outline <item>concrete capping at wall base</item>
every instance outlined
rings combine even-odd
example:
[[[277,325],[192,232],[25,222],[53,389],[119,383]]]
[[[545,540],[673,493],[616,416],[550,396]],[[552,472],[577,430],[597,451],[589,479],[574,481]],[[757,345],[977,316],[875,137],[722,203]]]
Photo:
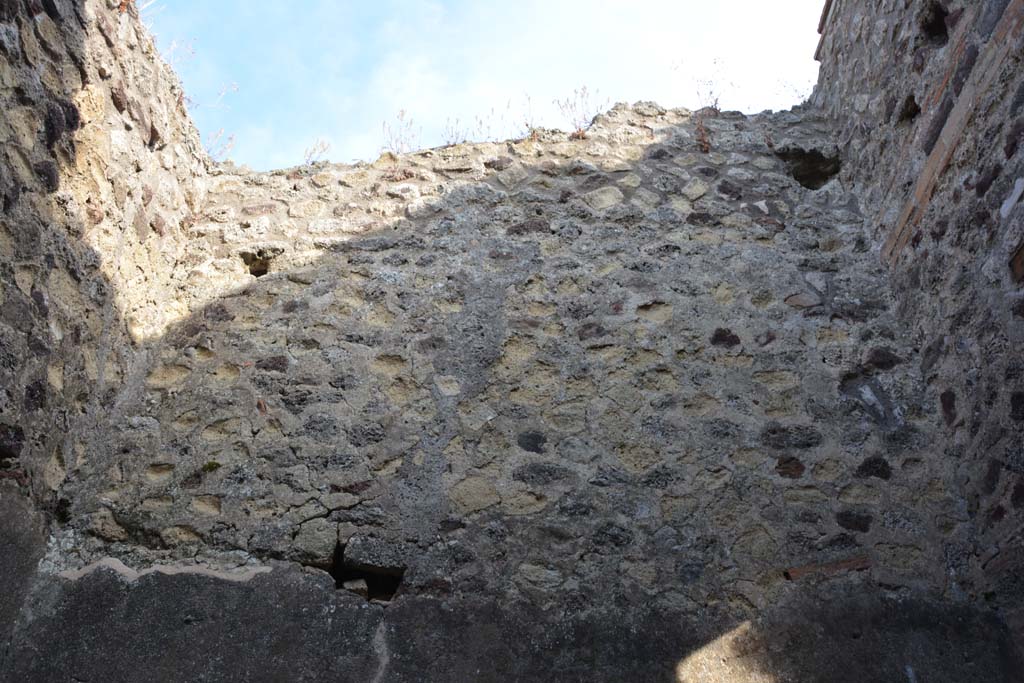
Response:
[[[882,248],[881,255],[883,261],[893,266],[900,253],[912,237],[914,229],[927,211],[932,195],[944,170],[948,167],[959,142],[984,94],[996,78],[1002,65],[1016,42],[1024,33],[1024,0],[1014,0],[1004,11],[1000,20],[954,106],[918,178],[913,191]],[[941,99],[942,90],[937,90],[932,100]],[[939,89],[947,83],[947,78]]]
[[[237,582],[247,582],[259,575],[271,572],[271,567],[264,566],[234,571],[220,571],[207,567],[196,565],[156,565],[140,570],[130,568],[117,559],[109,557],[92,563],[79,569],[62,571],[59,575],[61,578],[76,581],[100,569],[107,569],[112,571],[129,583],[133,582],[146,575],[155,573],[170,576],[182,574],[191,574]]]

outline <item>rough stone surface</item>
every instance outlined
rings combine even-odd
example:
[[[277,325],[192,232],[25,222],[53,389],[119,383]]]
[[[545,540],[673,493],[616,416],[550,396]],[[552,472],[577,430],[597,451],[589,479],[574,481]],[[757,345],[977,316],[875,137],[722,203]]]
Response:
[[[1005,99],[971,130],[962,152],[993,154],[978,136],[999,122],[1001,168],[986,161],[969,188],[944,184],[932,204],[1005,221],[975,256],[943,241],[886,269],[876,254],[905,186],[877,169],[912,177],[923,163],[919,144],[901,161],[884,141],[912,130],[942,150],[944,125],[922,126],[934,107],[922,93],[918,119],[866,127],[886,98],[905,103],[878,69],[911,25],[931,32],[914,45],[922,60],[957,43],[923,15],[926,3],[875,3],[867,15],[839,2],[825,25],[823,78],[810,105],[776,114],[699,113],[649,104],[616,105],[580,137],[548,130],[532,139],[433,149],[350,166],[324,164],[259,174],[205,159],[172,73],[159,61],[131,2],[7,2],[0,13],[0,187],[5,209],[0,224],[0,505],[22,511],[4,531],[14,587],[0,607],[10,639],[2,669],[9,680],[839,680],[1019,680],[1013,631],[1019,608],[1020,407],[1020,294],[1003,259],[1020,226],[1020,209],[1003,210],[1016,177]],[[933,207],[920,224],[934,235],[951,228]],[[1019,72],[1009,68],[994,88],[1011,94]],[[918,76],[939,84],[938,66]],[[979,36],[976,64],[989,63]],[[976,87],[965,66],[961,91]]]
[[[812,103],[834,117],[844,162],[841,178],[855,188],[870,243],[884,245],[883,254],[891,263],[891,287],[904,337],[917,350],[908,358],[920,367],[922,406],[940,428],[929,460],[946,469],[958,512],[945,519],[942,544],[947,596],[981,601],[999,610],[1012,625],[1019,643],[1024,643],[1024,548],[1021,499],[1013,497],[1024,481],[1024,425],[1012,418],[1013,396],[1024,383],[1024,293],[1014,257],[1024,246],[1024,207],[1018,191],[1024,171],[1024,11],[1022,2],[955,0],[939,2],[875,0],[867,12],[857,3],[834,3],[819,53],[823,70]],[[939,25],[927,21],[933,8],[942,7],[946,17]],[[958,108],[969,114],[956,126]]]
[[[335,591],[328,578],[307,576],[293,568],[283,568],[241,583],[193,574],[170,576],[150,574],[129,583],[111,570],[97,570],[76,581],[38,586],[30,607],[40,615],[17,634],[5,672],[8,681],[65,681],[70,671],[77,680],[128,681],[222,680],[271,681],[372,681],[380,663],[374,640],[383,610],[343,591]],[[62,634],[60,647],[48,647],[44,644],[58,632]],[[110,649],[116,642],[126,649],[118,653]]]
[[[41,516],[33,510],[28,500],[9,483],[3,481],[0,485],[0,573],[3,577],[3,590],[0,594],[0,638],[5,642],[10,638],[11,630],[19,612],[25,595],[45,548],[44,531]]]
[[[661,680],[694,681],[828,681],[839,682],[915,680],[1016,680],[1005,675],[1016,664],[999,622],[964,607],[854,593],[833,594],[827,604],[805,597],[766,609],[755,621],[743,621],[720,634],[702,621],[708,616],[642,606],[623,613],[608,605],[571,613],[551,613],[528,603],[501,604],[480,596],[449,599],[410,597],[386,608],[367,603],[348,591],[336,591],[326,578],[282,566],[245,582],[191,574],[150,574],[131,581],[108,569],[96,570],[70,583],[38,585],[29,606],[41,614],[19,633],[4,671],[10,681],[61,681],[70,670],[78,680],[137,681],[143,671],[147,680],[361,681],[586,681]],[[131,644],[130,656],[96,657],[116,643]],[[61,647],[39,646],[59,632]]]
[[[405,594],[524,596],[546,605],[661,602],[695,607],[740,590],[753,606],[769,604],[787,590],[783,569],[881,549],[895,559],[874,570],[888,582],[919,588],[942,584],[938,517],[955,514],[934,469],[905,466],[927,458],[933,426],[919,417],[918,378],[912,367],[862,369],[860,359],[881,344],[906,357],[874,257],[856,248],[862,220],[838,185],[810,193],[788,176],[763,139],[827,145],[827,128],[805,113],[707,119],[717,155],[695,155],[690,114],[673,110],[648,117],[622,106],[600,117],[584,141],[524,142],[431,150],[377,165],[321,168],[257,175],[215,171],[190,243],[204,258],[188,280],[196,299],[211,298],[152,346],[136,399],[113,408],[91,459],[61,490],[72,503],[62,533],[75,548],[53,560],[76,566],[110,555],[132,564],[190,560],[246,562],[275,557],[324,567],[337,545],[368,537],[403,550]],[[879,525],[854,539],[835,520],[850,504],[917,511],[913,528]],[[670,206],[671,194],[697,176],[713,181],[685,215]],[[511,189],[485,163],[502,153],[524,170]],[[895,462],[897,481],[860,477],[863,459]],[[244,232],[254,208],[271,219],[266,231],[251,239]],[[245,253],[270,254],[265,275],[246,272]],[[673,578],[694,563],[716,568],[685,584]],[[656,207],[638,207],[629,198],[642,188],[660,196]],[[796,310],[785,301],[795,292],[814,293],[815,305]],[[410,203],[425,199],[434,207],[426,217],[408,219]],[[628,172],[639,181],[625,193],[613,186]],[[236,217],[207,228],[207,216]],[[847,391],[853,376],[870,390]],[[398,182],[416,192],[390,191]]]

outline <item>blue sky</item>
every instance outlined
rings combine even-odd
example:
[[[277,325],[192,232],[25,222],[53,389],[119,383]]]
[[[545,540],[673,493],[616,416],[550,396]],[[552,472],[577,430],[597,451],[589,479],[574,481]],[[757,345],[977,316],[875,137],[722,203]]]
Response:
[[[412,120],[410,135],[417,146],[437,146],[458,137],[503,139],[520,133],[525,123],[567,129],[570,125],[554,101],[566,98],[585,85],[592,109],[619,101],[654,100],[666,106],[700,106],[717,97],[722,107],[747,111],[788,108],[808,95],[818,70],[813,59],[822,0],[517,0],[513,2],[453,0],[137,0],[161,50],[181,75],[197,125],[210,147],[218,130],[235,137],[230,159],[262,171],[303,163],[304,152],[320,139],[331,146],[327,159],[338,162],[376,158],[385,144],[384,121],[395,130],[399,110]]]

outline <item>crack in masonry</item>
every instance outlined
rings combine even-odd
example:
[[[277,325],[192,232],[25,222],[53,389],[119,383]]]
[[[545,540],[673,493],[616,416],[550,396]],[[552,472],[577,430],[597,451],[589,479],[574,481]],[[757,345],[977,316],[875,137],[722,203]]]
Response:
[[[289,511],[303,506],[311,502],[316,502],[325,508],[324,512],[310,516],[299,521],[293,534],[293,539],[297,534],[301,526],[316,519],[328,518],[331,514],[340,510],[348,510],[357,508],[363,505],[365,501],[361,500],[351,505],[339,505],[334,507],[330,507],[323,503],[321,497],[312,497],[300,506],[290,506]]]

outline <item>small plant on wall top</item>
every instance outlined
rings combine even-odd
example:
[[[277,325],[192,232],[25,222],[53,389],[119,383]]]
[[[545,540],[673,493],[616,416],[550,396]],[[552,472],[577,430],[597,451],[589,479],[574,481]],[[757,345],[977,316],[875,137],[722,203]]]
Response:
[[[563,99],[557,99],[553,102],[571,126],[570,139],[585,139],[586,131],[590,126],[594,118],[604,109],[608,107],[608,102],[599,100],[597,91],[591,93],[585,85],[573,91],[571,95]]]
[[[315,142],[304,150],[303,163],[308,166],[325,159],[331,148],[331,144],[327,141],[321,138],[316,140]]]
[[[540,133],[533,110],[532,98],[526,93],[521,111],[519,128],[517,132],[517,137],[533,141],[537,141],[540,137]]]
[[[222,128],[212,134],[205,137],[204,146],[211,160],[217,163],[226,161],[235,145],[235,135],[225,134],[225,130]]]
[[[419,148],[419,140],[421,131],[416,129],[414,121],[405,109],[398,111],[394,122],[390,123],[386,121],[382,124],[383,135],[384,139],[383,150],[397,155],[410,152]]]

